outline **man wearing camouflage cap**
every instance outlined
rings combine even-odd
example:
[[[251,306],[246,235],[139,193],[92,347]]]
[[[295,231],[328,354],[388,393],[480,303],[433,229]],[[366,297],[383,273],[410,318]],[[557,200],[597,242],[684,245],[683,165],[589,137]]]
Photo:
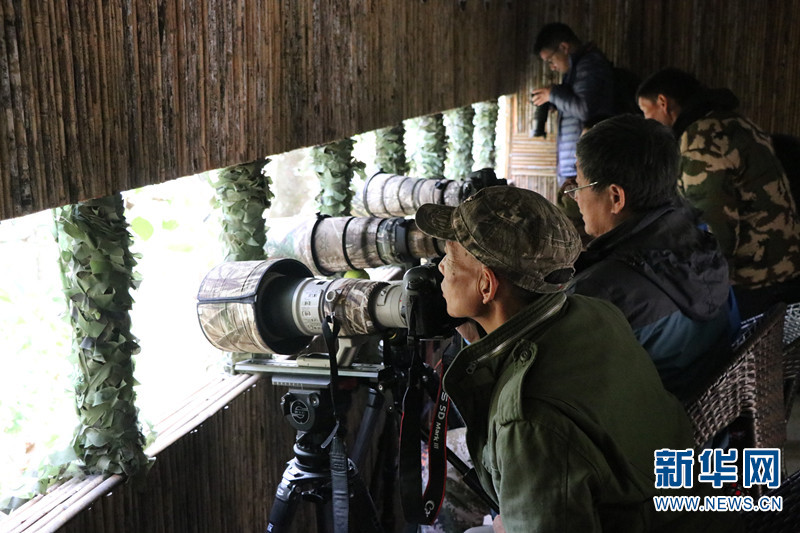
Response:
[[[415,214],[419,229],[446,242],[446,255],[439,266],[444,276],[442,289],[450,316],[473,318],[488,334],[460,351],[444,376],[444,386],[467,425],[467,445],[481,484],[501,510],[494,527],[496,531],[520,532],[581,531],[714,531],[720,513],[656,513],[652,498],[665,490],[655,489],[654,451],[663,448],[684,449],[693,447],[690,423],[677,400],[664,390],[650,358],[636,340],[625,318],[615,306],[599,299],[565,295],[581,245],[575,229],[559,209],[531,190],[490,186],[456,207],[426,204]]]
[[[738,98],[728,89],[708,89],[689,73],[669,67],[654,74],[642,83],[637,92],[638,103],[646,118],[651,118],[671,127],[679,139],[682,160],[679,187],[689,202],[697,209],[719,242],[730,268],[730,279],[743,318],[759,314],[778,301],[791,302],[800,301],[800,219],[785,172],[776,156],[769,136],[751,121],[736,112]]]

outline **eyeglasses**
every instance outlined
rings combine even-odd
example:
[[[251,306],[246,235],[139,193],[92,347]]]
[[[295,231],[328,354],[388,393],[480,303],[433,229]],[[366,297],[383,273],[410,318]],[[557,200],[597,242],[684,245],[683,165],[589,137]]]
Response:
[[[552,65],[553,63],[553,58],[555,54],[559,51],[557,47],[544,61],[547,65]]]
[[[597,185],[597,181],[585,185],[573,188],[564,191],[564,193],[572,199],[575,200],[576,198],[576,194],[579,190]]]

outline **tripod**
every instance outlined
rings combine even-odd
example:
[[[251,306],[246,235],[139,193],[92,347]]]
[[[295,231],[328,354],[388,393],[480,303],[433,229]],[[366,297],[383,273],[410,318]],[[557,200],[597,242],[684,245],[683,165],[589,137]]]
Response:
[[[273,384],[290,386],[290,390],[283,397],[281,403],[284,416],[297,433],[294,447],[295,457],[289,461],[278,486],[269,518],[268,532],[284,533],[288,531],[300,498],[315,504],[317,533],[330,533],[334,531],[334,517],[339,499],[335,498],[330,463],[331,451],[330,440],[338,426],[330,395],[331,377],[320,370],[319,374],[307,375],[275,373],[272,378]],[[347,494],[343,497],[351,503],[353,531],[368,533],[379,533],[383,531],[372,499],[359,473],[366,448],[374,434],[375,426],[382,411],[385,397],[375,386],[382,391],[390,391],[394,399],[402,397],[409,370],[409,354],[403,338],[384,344],[383,356],[386,366],[377,376],[356,378],[370,381],[368,400],[361,420],[351,456],[347,464]],[[465,483],[486,502],[487,508],[495,506],[482,489],[476,475],[453,453],[447,453],[447,459],[462,475]],[[427,368],[425,381],[429,386],[436,381],[432,369]],[[341,414],[343,400],[349,400],[349,395],[338,395],[337,409]],[[396,403],[390,410],[394,417],[398,412]],[[419,469],[418,454],[414,468]],[[422,432],[423,441],[429,436]],[[415,433],[408,436],[419,443],[414,437]]]
[[[330,378],[321,376],[289,376],[275,375],[272,382],[277,385],[287,384],[292,388],[282,397],[281,406],[285,417],[298,434],[293,449],[295,457],[289,461],[278,486],[269,518],[268,533],[279,533],[288,531],[300,497],[315,504],[317,528],[318,533],[333,533],[334,526],[335,503],[337,499],[333,485],[330,459],[331,440],[337,428],[330,392]],[[352,505],[347,506],[351,511],[357,530],[371,533],[382,531],[373,502],[357,468],[362,459],[366,443],[378,418],[383,401],[382,395],[370,387],[370,397],[364,412],[354,447],[353,459],[346,459],[347,494],[338,494],[338,498],[346,498]]]

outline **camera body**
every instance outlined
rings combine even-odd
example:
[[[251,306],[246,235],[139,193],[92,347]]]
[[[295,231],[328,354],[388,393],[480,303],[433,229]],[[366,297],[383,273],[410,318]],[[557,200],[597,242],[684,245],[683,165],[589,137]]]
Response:
[[[420,338],[432,338],[439,337],[449,334],[453,328],[462,323],[464,319],[456,319],[447,314],[446,302],[442,294],[441,285],[443,277],[436,264],[430,263],[408,269],[403,278],[407,326],[410,335]]]
[[[536,107],[534,114],[534,128],[533,137],[546,137],[547,133],[546,129],[546,125],[549,113],[552,107],[552,105],[548,102]]]

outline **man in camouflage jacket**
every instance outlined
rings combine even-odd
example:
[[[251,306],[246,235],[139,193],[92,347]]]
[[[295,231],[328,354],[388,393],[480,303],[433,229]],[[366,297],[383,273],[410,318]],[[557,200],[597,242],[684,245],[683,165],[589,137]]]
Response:
[[[701,212],[701,216],[717,239],[729,264],[731,280],[743,318],[762,312],[771,304],[779,300],[791,302],[800,300],[800,218],[785,173],[775,154],[769,136],[748,119],[735,112],[739,100],[727,89],[708,90],[691,75],[676,69],[665,69],[648,78],[640,87],[637,94],[639,105],[647,118],[652,118],[672,127],[679,139],[682,158],[679,187],[689,202]]]

